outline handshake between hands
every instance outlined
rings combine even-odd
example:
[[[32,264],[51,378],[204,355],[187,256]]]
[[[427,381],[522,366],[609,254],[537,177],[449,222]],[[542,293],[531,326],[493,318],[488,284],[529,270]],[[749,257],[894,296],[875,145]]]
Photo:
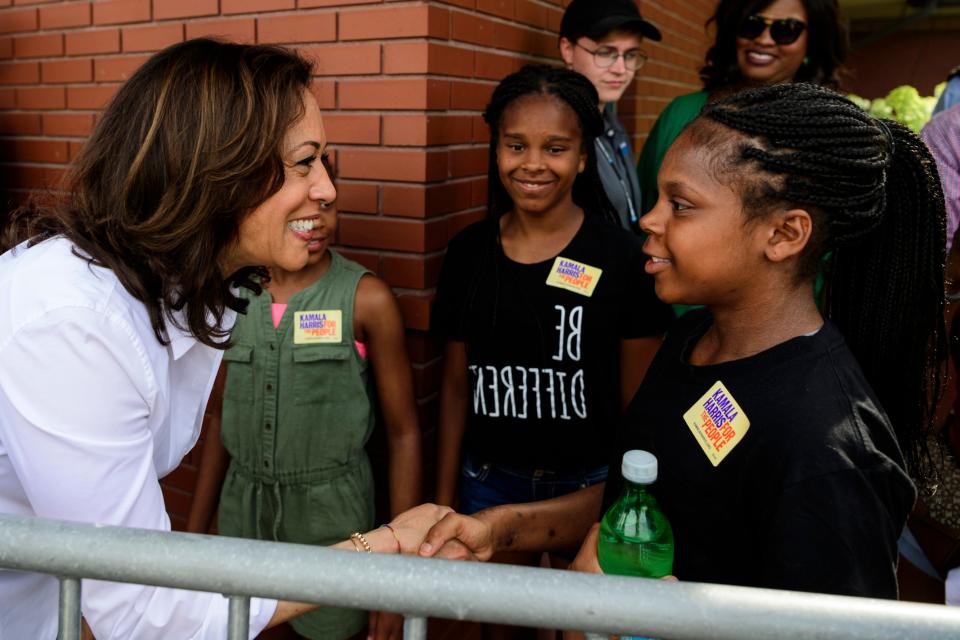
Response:
[[[499,508],[488,509],[471,516],[456,513],[451,508],[432,504],[424,504],[413,508],[399,515],[389,524],[399,533],[401,553],[456,560],[488,561],[496,552],[508,550],[514,537],[514,532],[502,531],[500,526],[503,514]],[[597,558],[597,539],[599,524],[594,524],[587,535],[576,558],[569,568],[577,571],[602,573]]]
[[[390,527],[396,532],[400,543],[400,553],[448,559],[487,561],[495,551],[493,528],[482,512],[475,517],[455,513],[450,507],[431,504],[422,504],[400,514],[390,523]]]

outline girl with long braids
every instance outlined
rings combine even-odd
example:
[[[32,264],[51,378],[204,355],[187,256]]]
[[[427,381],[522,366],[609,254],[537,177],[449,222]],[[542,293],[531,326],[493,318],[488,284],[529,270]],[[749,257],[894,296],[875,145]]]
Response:
[[[637,387],[670,319],[669,309],[655,298],[651,278],[644,273],[640,240],[619,226],[598,178],[593,141],[603,128],[595,88],[584,76],[569,70],[544,66],[528,66],[504,79],[497,87],[483,117],[491,129],[488,218],[465,229],[449,244],[433,312],[433,327],[446,341],[438,458],[438,501],[452,505],[460,482],[459,508],[468,514],[496,504],[544,499],[604,481],[608,454],[605,444],[624,406]]]
[[[916,494],[910,475],[923,478],[924,433],[930,427],[945,355],[943,314],[944,203],[930,154],[918,138],[897,123],[876,120],[839,95],[812,85],[787,84],[751,90],[708,105],[701,116],[682,133],[666,156],[659,178],[660,200],[640,221],[648,236],[644,248],[659,297],[666,302],[705,305],[675,322],[626,414],[613,453],[636,448],[653,451],[661,465],[654,491],[674,529],[676,541],[675,575],[685,580],[889,598],[897,597],[897,542]],[[552,522],[549,508],[517,504],[472,521],[455,516],[433,528],[421,553],[432,554],[446,538],[459,537],[476,555],[585,534],[582,515],[568,510],[566,524]],[[819,312],[810,289],[824,256],[829,253],[825,312]],[[584,542],[575,567],[596,571],[596,530]],[[619,479],[606,485],[606,503],[616,498]]]

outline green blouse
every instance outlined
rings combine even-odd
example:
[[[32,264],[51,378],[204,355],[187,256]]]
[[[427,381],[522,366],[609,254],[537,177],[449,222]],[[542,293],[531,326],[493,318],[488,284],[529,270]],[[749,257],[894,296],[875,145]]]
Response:
[[[659,116],[642,149],[638,166],[638,172],[641,184],[643,211],[649,211],[655,204],[658,197],[657,176],[664,157],[670,146],[686,125],[693,121],[698,115],[707,101],[708,92],[700,91],[675,98]]]

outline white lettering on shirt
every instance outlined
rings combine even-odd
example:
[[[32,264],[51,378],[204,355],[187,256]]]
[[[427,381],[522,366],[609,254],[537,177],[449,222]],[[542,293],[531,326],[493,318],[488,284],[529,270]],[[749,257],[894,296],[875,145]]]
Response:
[[[573,371],[556,368],[518,366],[470,365],[469,369],[473,391],[473,409],[475,415],[493,418],[515,418],[523,420],[533,417],[532,410],[528,413],[530,403],[534,404],[536,419],[544,418],[566,420],[587,418],[584,370],[580,368]],[[581,341],[583,322],[583,306],[576,306],[569,310],[561,305],[554,305],[559,317],[556,326],[557,353],[551,355],[551,360],[558,362],[579,362],[582,354]]]

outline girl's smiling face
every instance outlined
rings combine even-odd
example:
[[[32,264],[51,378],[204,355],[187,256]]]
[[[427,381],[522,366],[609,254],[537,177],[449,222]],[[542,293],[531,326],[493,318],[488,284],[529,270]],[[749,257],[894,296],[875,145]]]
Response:
[[[648,234],[643,249],[649,258],[645,266],[647,272],[654,276],[657,295],[665,302],[713,306],[741,301],[757,283],[762,270],[769,266],[764,260],[765,229],[762,222],[746,219],[740,197],[731,187],[718,181],[715,175],[714,150],[695,146],[686,132],[676,140],[666,155],[658,177],[659,198],[655,206],[640,221],[641,228]]]
[[[792,81],[802,64],[807,52],[808,32],[805,28],[794,43],[779,45],[772,39],[769,25],[760,35],[752,39],[736,37],[737,63],[742,75],[747,81],[757,84],[774,84]],[[775,0],[765,9],[756,13],[770,23],[775,20],[792,19],[808,23],[807,13],[801,0]]]
[[[318,104],[312,94],[305,90],[303,94],[305,113],[287,132],[283,145],[284,180],[281,188],[240,221],[236,242],[222,257],[225,273],[231,273],[244,266],[258,266],[277,267],[287,271],[297,271],[306,265],[312,252],[323,254],[335,231],[336,219],[332,206],[336,198],[336,191],[322,159],[326,148],[326,138]]]
[[[496,153],[499,176],[503,185],[513,201],[515,211],[535,215],[542,215],[566,207],[573,207],[572,190],[575,179],[585,168],[586,154],[577,117],[571,108],[557,98],[547,95],[533,94],[519,98],[506,107],[500,122]]]

